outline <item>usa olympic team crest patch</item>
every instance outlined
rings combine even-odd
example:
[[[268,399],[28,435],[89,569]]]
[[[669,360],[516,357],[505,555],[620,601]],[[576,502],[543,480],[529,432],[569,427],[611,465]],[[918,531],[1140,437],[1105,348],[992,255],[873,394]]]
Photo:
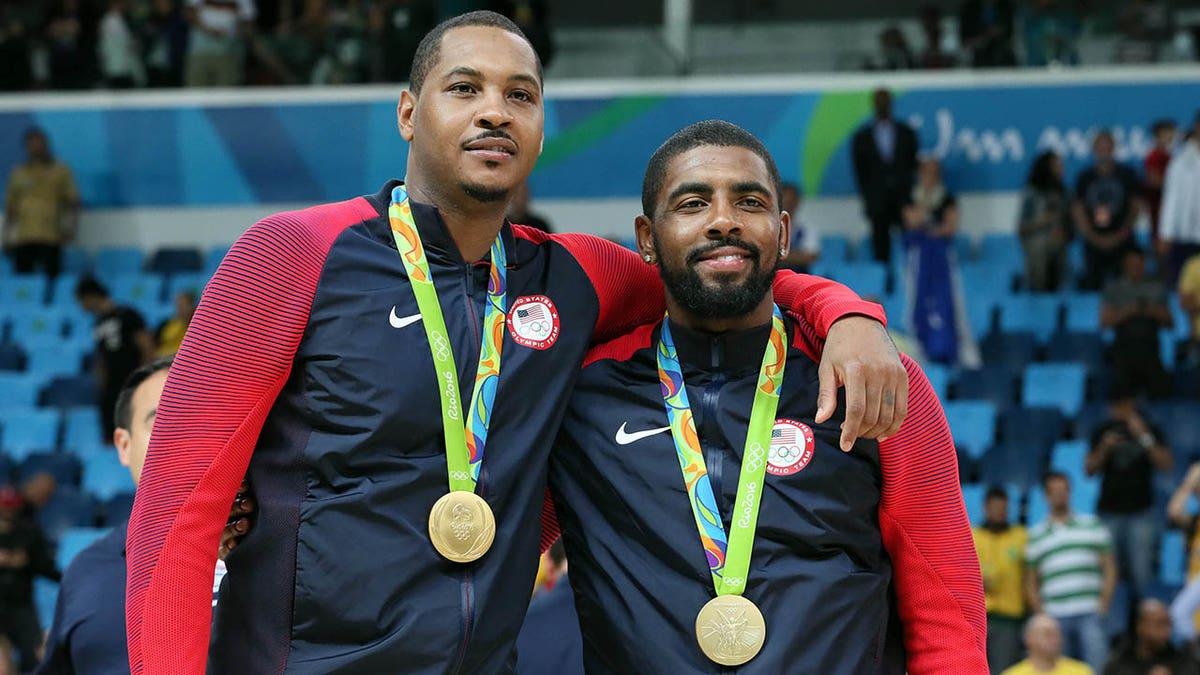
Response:
[[[812,459],[814,448],[814,437],[812,429],[807,425],[790,419],[782,418],[776,420],[771,436],[771,442],[766,471],[772,475],[781,476],[793,475],[806,467]]]
[[[520,345],[539,350],[545,350],[554,345],[560,334],[560,321],[558,312],[551,299],[544,295],[520,296],[513,303],[508,313],[507,322],[510,334],[514,342]]]

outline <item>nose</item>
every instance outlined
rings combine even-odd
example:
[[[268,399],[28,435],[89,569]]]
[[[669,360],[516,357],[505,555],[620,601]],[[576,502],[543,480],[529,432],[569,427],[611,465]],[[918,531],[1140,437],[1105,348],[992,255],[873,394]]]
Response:
[[[506,127],[513,121],[513,116],[508,107],[504,92],[498,89],[491,89],[481,99],[481,104],[475,116],[476,125],[485,129],[494,129]]]
[[[715,197],[711,211],[712,217],[708,224],[706,235],[712,239],[721,239],[731,235],[740,235],[742,231],[742,225],[739,212],[731,201],[720,197]]]

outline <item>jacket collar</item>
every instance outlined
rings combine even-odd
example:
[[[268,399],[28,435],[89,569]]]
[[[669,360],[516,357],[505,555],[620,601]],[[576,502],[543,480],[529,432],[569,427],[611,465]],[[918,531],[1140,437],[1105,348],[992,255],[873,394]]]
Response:
[[[415,201],[410,199],[413,215],[422,244],[431,263],[435,261],[459,265],[466,265],[436,206]],[[369,198],[387,224],[392,190],[403,182],[399,180],[391,180],[383,186],[379,192]],[[515,257],[515,240],[511,223],[505,219],[500,233],[510,265]],[[485,263],[490,260],[490,254],[476,264]],[[388,242],[393,242],[389,226],[387,233]]]

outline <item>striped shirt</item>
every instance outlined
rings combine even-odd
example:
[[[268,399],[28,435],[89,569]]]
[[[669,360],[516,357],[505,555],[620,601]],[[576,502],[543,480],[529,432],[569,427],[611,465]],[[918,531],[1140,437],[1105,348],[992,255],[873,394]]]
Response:
[[[1101,556],[1111,550],[1111,539],[1108,530],[1097,517],[1089,515],[1073,515],[1065,522],[1043,521],[1030,531],[1026,552],[1027,564],[1037,573],[1044,610],[1048,614],[1055,617],[1068,617],[1094,613],[1099,610],[1103,575]]]

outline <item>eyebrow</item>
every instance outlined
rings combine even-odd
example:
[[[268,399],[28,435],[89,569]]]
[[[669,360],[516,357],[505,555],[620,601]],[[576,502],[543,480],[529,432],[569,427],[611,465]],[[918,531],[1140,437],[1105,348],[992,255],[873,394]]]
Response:
[[[145,416],[146,420],[154,419],[156,416],[158,405],[149,410]]]
[[[671,192],[668,197],[668,201],[673,201],[682,195],[690,193],[711,194],[714,190],[711,184],[696,182],[688,182],[680,185]]]
[[[764,185],[756,181],[737,182],[733,187],[733,191],[739,193],[760,192],[764,194],[770,195],[771,191]]]
[[[480,71],[474,68],[467,66],[458,66],[447,73],[447,77],[462,76],[466,76],[478,79],[484,79],[484,74]],[[508,79],[509,82],[518,81],[527,83],[534,86],[540,87],[541,83],[537,78],[530,74],[524,72],[511,75]]]

